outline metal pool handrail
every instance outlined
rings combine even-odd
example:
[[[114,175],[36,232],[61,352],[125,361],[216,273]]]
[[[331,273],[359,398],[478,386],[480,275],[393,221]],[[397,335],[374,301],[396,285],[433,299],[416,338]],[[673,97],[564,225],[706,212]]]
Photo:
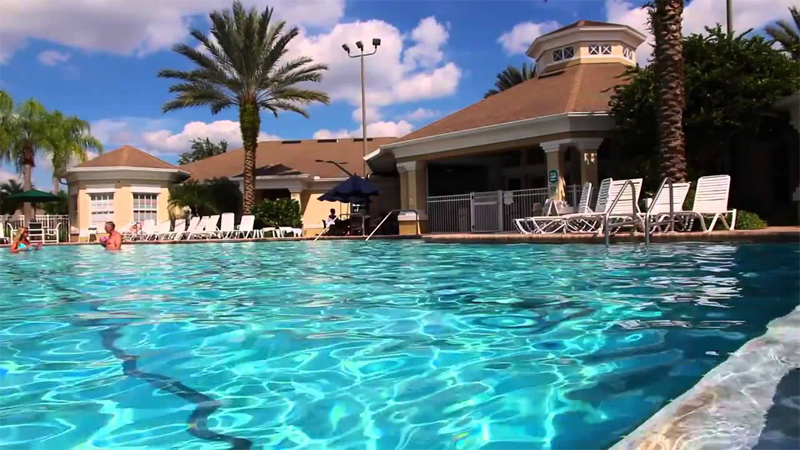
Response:
[[[674,220],[674,205],[673,182],[671,179],[666,179],[664,182],[668,184],[669,194],[669,214],[670,218],[669,225],[669,233],[674,231],[675,218]],[[647,211],[645,218],[645,239],[646,247],[649,247],[650,243],[650,213],[652,209],[655,205],[655,201],[651,203],[651,204]],[[663,184],[662,187],[663,190]]]
[[[608,221],[611,213],[618,202],[624,193],[626,188],[630,185],[632,194],[632,212],[634,220],[638,217],[637,213],[636,194],[636,187],[630,179],[629,179],[624,182],[622,187],[613,201],[607,208],[605,214],[603,224],[605,236],[605,243],[606,247],[610,247],[610,229],[608,225]]]
[[[379,224],[369,235],[366,239],[365,242],[369,241],[371,238],[393,213],[408,212],[414,212],[416,219],[417,226],[419,226],[419,214],[417,210],[409,209],[396,209],[398,210],[393,210],[389,212]]]

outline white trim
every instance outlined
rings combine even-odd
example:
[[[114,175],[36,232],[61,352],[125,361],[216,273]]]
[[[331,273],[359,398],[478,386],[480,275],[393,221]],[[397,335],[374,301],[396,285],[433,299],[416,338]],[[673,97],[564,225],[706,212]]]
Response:
[[[122,170],[129,171],[162,172],[169,173],[182,173],[188,175],[191,173],[178,169],[156,168],[147,168],[128,166],[105,166],[103,167],[75,167],[67,169],[67,173],[96,172],[118,171]]]
[[[619,26],[591,26],[577,27],[542,36],[534,40],[526,51],[527,56],[538,60],[546,51],[556,49],[571,44],[576,44],[580,42],[611,41],[619,41],[636,48],[646,41],[645,35],[630,27],[623,25]],[[588,35],[584,37],[579,36],[573,37],[572,35],[581,33]]]
[[[399,172],[404,172],[413,171],[421,169],[421,162],[415,161],[410,161],[406,162],[400,162],[396,163],[397,168]]]
[[[566,113],[492,125],[471,129],[437,135],[382,146],[381,150],[391,150],[396,158],[402,158],[468,148],[486,145],[547,136],[560,133],[594,131],[609,131],[616,127],[612,116],[606,111],[600,112],[588,112]]]
[[[156,194],[160,194],[162,188],[159,186],[147,185],[149,186],[137,185],[131,185],[131,193]]]
[[[114,184],[108,185],[91,185],[91,187],[86,186],[88,187],[84,190],[87,194],[112,193],[116,192],[116,188]]]
[[[561,139],[563,140],[550,141],[539,143],[545,154],[551,153],[555,153],[566,149],[566,145],[569,144],[569,139]]]

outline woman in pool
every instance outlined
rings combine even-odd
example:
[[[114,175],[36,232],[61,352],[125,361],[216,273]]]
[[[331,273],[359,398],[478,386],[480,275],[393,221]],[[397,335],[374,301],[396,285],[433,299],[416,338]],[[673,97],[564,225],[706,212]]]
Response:
[[[38,250],[42,244],[40,243],[35,246],[31,244],[28,238],[28,227],[20,227],[15,236],[12,242],[10,249],[11,253],[17,253],[25,251],[29,251]]]

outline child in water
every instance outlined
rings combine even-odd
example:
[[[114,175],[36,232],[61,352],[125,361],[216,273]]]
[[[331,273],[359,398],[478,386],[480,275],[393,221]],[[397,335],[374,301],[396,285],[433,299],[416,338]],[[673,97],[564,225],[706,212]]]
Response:
[[[35,247],[30,242],[28,236],[28,227],[20,227],[15,236],[12,242],[10,249],[11,253],[17,253],[25,251],[31,251],[38,250],[42,245],[42,243],[38,243]]]

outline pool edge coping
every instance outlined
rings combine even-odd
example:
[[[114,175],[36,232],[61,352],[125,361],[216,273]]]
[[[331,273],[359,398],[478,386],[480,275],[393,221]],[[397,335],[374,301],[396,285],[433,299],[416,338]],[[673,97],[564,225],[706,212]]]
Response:
[[[659,410],[636,429],[610,448],[610,450],[671,450],[702,447],[708,445],[715,448],[750,449],[757,445],[765,425],[767,413],[772,405],[776,389],[782,378],[792,369],[800,368],[800,333],[795,332],[800,326],[800,304],[788,314],[770,321],[764,334],[748,341],[721,364],[715,367],[690,389]]]

